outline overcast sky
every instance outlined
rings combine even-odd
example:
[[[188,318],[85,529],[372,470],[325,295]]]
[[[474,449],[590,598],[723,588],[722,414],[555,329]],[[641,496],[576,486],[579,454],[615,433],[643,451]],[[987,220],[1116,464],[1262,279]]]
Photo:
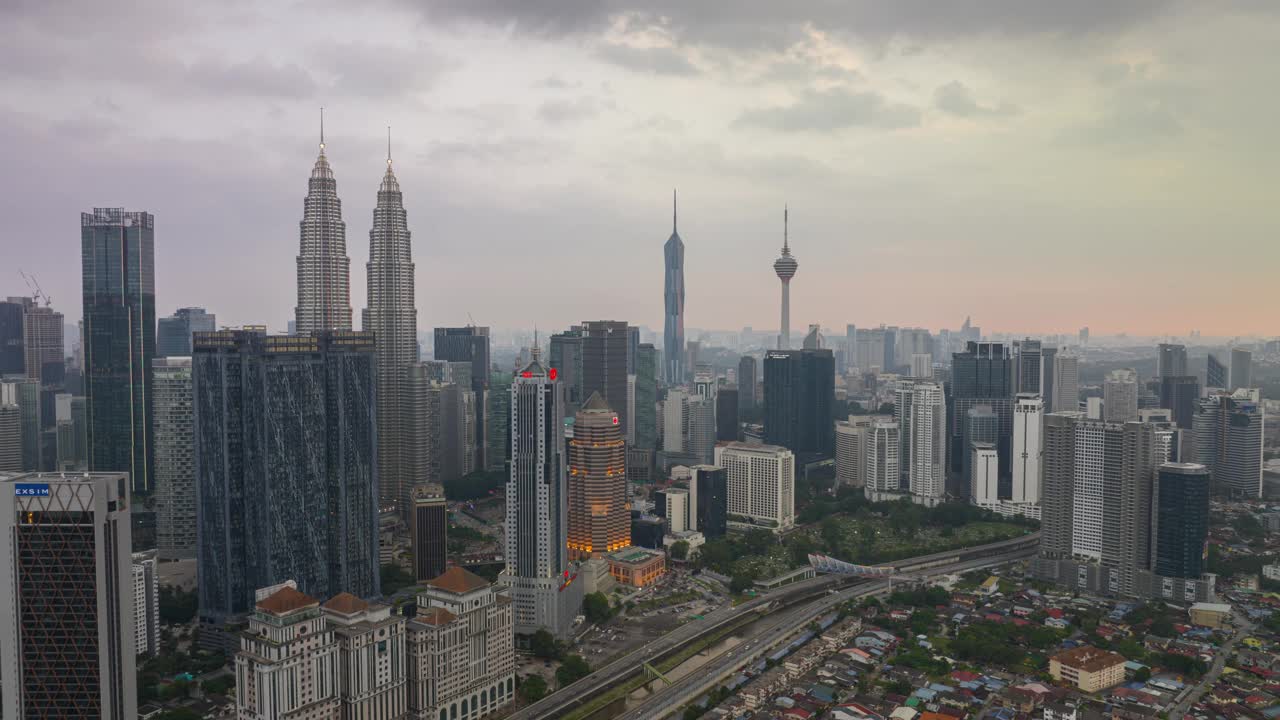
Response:
[[[32,271],[70,321],[80,317],[78,213],[98,205],[144,209],[156,215],[157,310],[202,304],[228,324],[265,322],[281,330],[294,309],[298,222],[318,139],[318,107],[325,106],[327,145],[346,219],[354,317],[364,305],[369,231],[389,126],[413,238],[420,330],[446,324],[555,328],[585,319],[611,318],[662,328],[662,245],[671,231],[671,189],[680,191],[680,233],[685,241],[688,326],[777,328],[778,283],[770,267],[781,246],[783,203],[791,207],[791,239],[800,267],[792,288],[792,324],[958,326],[967,313],[987,330],[1117,333],[1277,334],[1280,175],[1279,4],[1085,0],[787,0],[418,0],[250,2],[4,0],[0,5],[0,259],[0,296],[25,289],[15,268]]]

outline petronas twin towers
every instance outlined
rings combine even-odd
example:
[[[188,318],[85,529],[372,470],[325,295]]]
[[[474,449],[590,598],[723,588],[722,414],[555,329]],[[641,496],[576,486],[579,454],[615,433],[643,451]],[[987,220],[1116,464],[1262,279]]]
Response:
[[[379,496],[383,506],[405,497],[414,480],[403,472],[404,438],[401,421],[403,389],[406,368],[418,358],[414,273],[409,230],[401,190],[393,169],[388,136],[387,167],[378,190],[370,238],[369,261],[367,265],[367,305],[362,314],[363,330],[375,332],[376,354],[376,383]],[[320,151],[312,171],[300,229],[300,250],[297,260],[297,284],[296,333],[352,329],[349,283],[350,260],[347,254],[345,231],[334,175],[326,157],[322,121]]]

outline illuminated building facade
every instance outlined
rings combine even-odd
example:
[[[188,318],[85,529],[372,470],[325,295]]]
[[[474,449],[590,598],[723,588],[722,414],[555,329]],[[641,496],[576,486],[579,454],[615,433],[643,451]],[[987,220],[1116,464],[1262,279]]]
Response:
[[[611,553],[630,545],[630,518],[627,504],[625,470],[625,444],[618,416],[598,393],[593,393],[575,417],[574,436],[569,445],[569,473],[568,544],[570,559],[586,558],[593,553]]]

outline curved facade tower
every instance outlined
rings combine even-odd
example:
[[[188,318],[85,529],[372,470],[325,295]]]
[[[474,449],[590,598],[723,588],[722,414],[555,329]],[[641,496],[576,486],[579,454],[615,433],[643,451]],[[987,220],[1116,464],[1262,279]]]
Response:
[[[784,243],[780,257],[776,259],[773,265],[774,270],[781,282],[781,318],[780,333],[778,341],[778,349],[790,349],[790,324],[789,285],[798,268],[798,263],[789,250],[788,227],[788,211],[784,206]]]
[[[300,223],[300,252],[297,258],[297,305],[295,309],[296,332],[302,334],[314,331],[352,329],[352,313],[349,294],[349,258],[346,251],[345,230],[333,172],[326,158],[322,122],[320,150],[308,183],[308,193],[304,202],[304,216]]]
[[[370,260],[367,266],[367,305],[362,314],[362,329],[375,332],[377,350],[376,375],[379,484],[382,503],[395,502],[405,517],[412,507],[410,494],[415,484],[426,480],[412,477],[405,471],[408,448],[405,447],[404,418],[405,379],[407,367],[418,359],[414,272],[409,231],[399,183],[393,171],[388,141],[387,169],[379,186],[370,237]]]
[[[667,383],[673,385],[685,383],[685,344],[684,321],[685,296],[684,273],[684,244],[677,231],[676,198],[673,190],[673,231],[664,248],[665,282],[664,375]]]
[[[618,413],[612,410],[598,393],[593,393],[584,406],[576,415],[572,439],[569,444],[568,510],[567,543],[571,560],[610,553],[630,545],[630,514],[627,501],[627,486],[625,474],[626,450]]]

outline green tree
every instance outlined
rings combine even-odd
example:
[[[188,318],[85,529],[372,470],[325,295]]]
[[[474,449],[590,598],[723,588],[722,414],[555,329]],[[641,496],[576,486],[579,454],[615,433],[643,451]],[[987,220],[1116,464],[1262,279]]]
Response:
[[[607,622],[612,616],[612,612],[607,596],[600,592],[596,592],[585,595],[583,601],[583,612],[587,620],[594,623],[601,624]]]
[[[556,679],[559,687],[563,688],[585,677],[591,673],[591,669],[588,663],[580,656],[575,654],[566,656],[556,671]]]
[[[730,591],[736,594],[745,592],[753,587],[754,579],[748,575],[743,574],[739,574],[732,577],[730,585]]]
[[[200,685],[203,692],[209,694],[227,695],[229,690],[235,687],[235,680],[233,676],[229,675],[224,675],[213,679],[202,681]]]
[[[547,695],[548,687],[545,679],[541,675],[534,674],[525,677],[520,686],[520,694],[527,703],[533,703],[538,701]]]
[[[1140,682],[1145,682],[1151,678],[1152,673],[1149,667],[1143,666],[1136,671],[1134,675],[1134,680]]]
[[[679,540],[671,545],[670,550],[671,557],[675,560],[682,561],[687,559],[690,547],[688,542],[684,540]]]
[[[168,624],[186,624],[191,622],[195,617],[198,607],[198,595],[196,591],[183,591],[179,589],[163,585],[159,590],[159,614],[162,621]]]
[[[548,631],[544,629],[539,629],[530,637],[530,651],[536,657],[551,660],[559,659],[562,654],[561,646],[554,636]]]
[[[390,595],[404,588],[415,584],[415,578],[410,572],[393,563],[380,566],[380,573],[381,587],[383,594]]]

